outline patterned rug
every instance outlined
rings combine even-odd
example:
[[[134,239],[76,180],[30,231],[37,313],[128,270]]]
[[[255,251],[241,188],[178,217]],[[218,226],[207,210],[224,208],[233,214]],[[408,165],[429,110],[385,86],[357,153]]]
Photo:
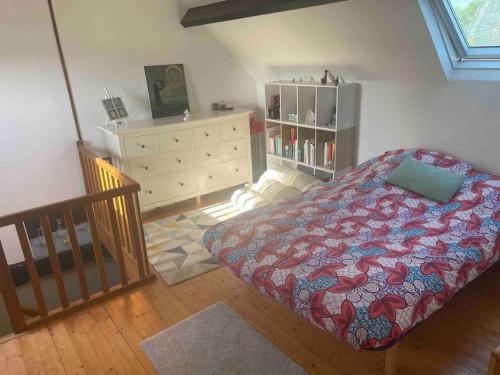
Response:
[[[148,258],[155,269],[169,285],[173,285],[220,267],[217,262],[203,245],[202,240],[204,231],[211,226],[235,216],[241,213],[229,202],[215,205],[144,224],[144,228]]]

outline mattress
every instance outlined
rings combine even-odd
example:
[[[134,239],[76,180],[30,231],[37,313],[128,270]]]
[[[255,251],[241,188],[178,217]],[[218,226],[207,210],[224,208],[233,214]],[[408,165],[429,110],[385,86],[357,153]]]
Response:
[[[342,178],[287,199],[243,214],[208,229],[203,239],[206,246],[222,265],[263,294],[284,304],[325,331],[331,332],[357,349],[375,350],[390,347],[410,330],[443,306],[453,295],[496,262],[500,255],[498,235],[500,227],[500,178],[474,169],[467,163],[433,151],[419,150],[396,150],[367,161]],[[384,182],[403,159],[408,157],[458,173],[466,175],[463,186],[449,203],[442,204]]]

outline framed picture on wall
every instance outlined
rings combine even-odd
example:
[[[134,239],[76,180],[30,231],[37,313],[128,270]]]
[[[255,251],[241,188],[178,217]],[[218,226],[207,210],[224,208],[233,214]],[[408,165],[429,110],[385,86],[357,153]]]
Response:
[[[183,114],[186,109],[190,110],[183,64],[173,64],[169,65],[146,66],[144,67],[152,117],[157,118],[179,115]]]

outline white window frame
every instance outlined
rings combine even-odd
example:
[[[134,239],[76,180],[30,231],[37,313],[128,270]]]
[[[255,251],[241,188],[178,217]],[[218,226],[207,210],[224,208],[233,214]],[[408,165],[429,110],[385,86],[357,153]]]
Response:
[[[428,27],[446,76],[450,80],[491,80],[500,81],[500,48],[494,47],[469,47],[459,25],[447,0],[419,0],[423,15]]]

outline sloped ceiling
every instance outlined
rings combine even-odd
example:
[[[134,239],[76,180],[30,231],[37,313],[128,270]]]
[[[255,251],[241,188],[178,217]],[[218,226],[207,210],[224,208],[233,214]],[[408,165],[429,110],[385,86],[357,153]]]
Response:
[[[259,111],[258,116],[262,119],[264,106],[263,82],[277,79],[308,78],[312,75],[318,80],[326,67],[349,80],[361,82],[359,114],[358,161],[363,161],[391,149],[414,147],[438,150],[471,162],[483,169],[500,173],[498,143],[500,136],[500,117],[500,82],[447,82],[419,5],[419,0],[350,0],[345,2],[203,26],[209,30],[256,80]],[[184,7],[200,4],[197,0],[181,0]]]
[[[265,81],[270,79],[309,76],[313,73],[317,79],[326,66],[350,80],[369,81],[444,80],[442,70],[418,4],[418,0],[351,0],[341,3],[333,4],[203,26],[209,29],[213,34],[228,50],[254,77],[258,81]],[[213,1],[180,0],[183,9],[209,3]]]

